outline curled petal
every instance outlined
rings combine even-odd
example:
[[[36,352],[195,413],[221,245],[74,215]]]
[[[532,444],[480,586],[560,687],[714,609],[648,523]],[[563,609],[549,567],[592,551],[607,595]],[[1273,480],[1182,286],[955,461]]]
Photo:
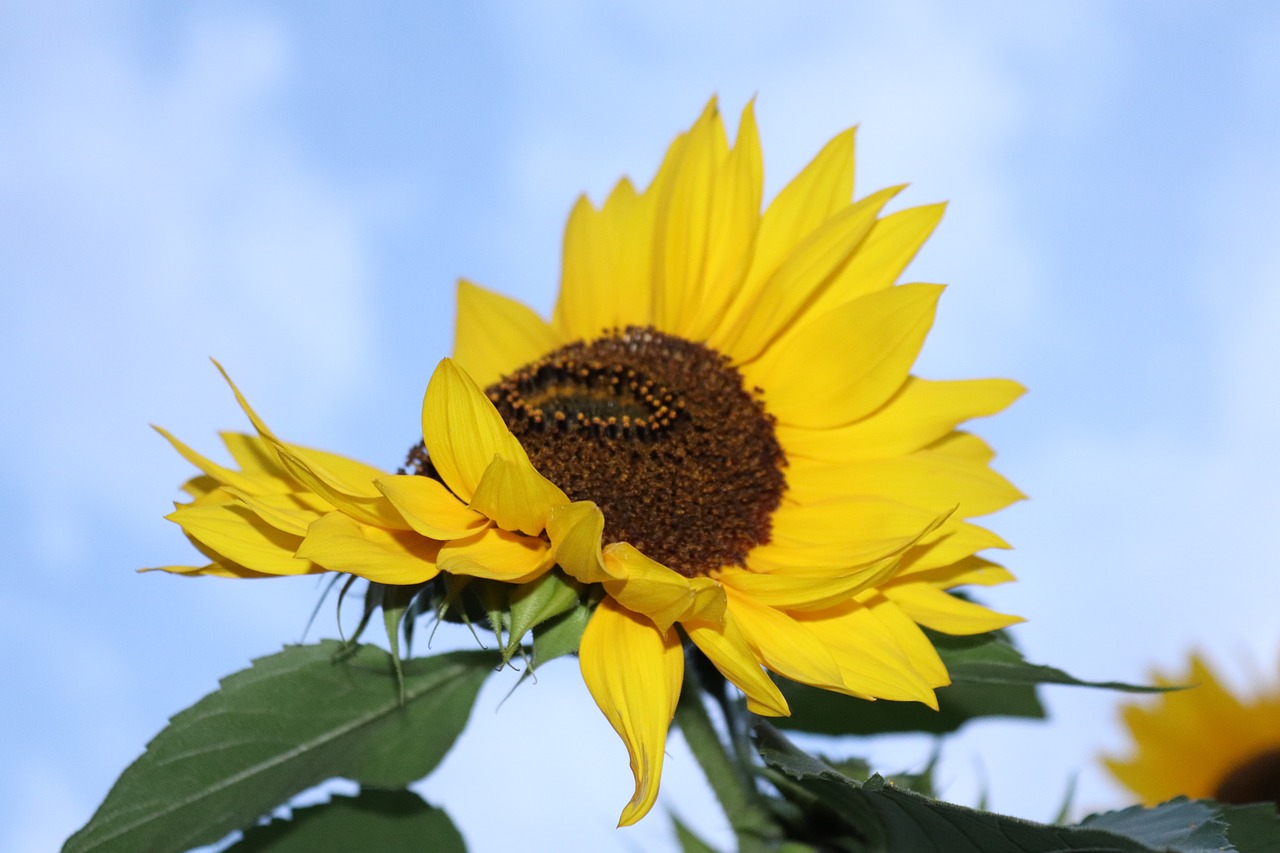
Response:
[[[585,629],[580,646],[580,665],[585,684],[605,716],[626,745],[635,782],[634,794],[621,814],[619,826],[631,825],[644,816],[655,802],[659,789],[666,738],[683,679],[683,652],[676,630],[661,631],[648,620],[631,612],[609,598],[604,598],[598,606]]]
[[[533,580],[547,570],[553,563],[550,547],[545,540],[491,527],[467,539],[456,539],[445,543],[439,548],[438,563],[441,570],[453,574],[517,583]]]
[[[437,559],[440,543],[422,537],[411,531],[390,530],[376,526],[362,524],[343,513],[335,510],[312,523],[297,552],[300,557],[313,561],[329,570],[353,574],[381,583],[403,585],[419,583],[429,580],[438,574]]]
[[[392,475],[377,479],[374,484],[387,498],[413,530],[426,537],[442,541],[473,536],[489,523],[489,519],[481,513],[469,508],[455,497],[443,484],[429,477],[409,475]]]
[[[568,504],[569,500],[563,491],[537,472],[526,456],[522,455],[513,461],[497,455],[486,469],[477,487],[470,506],[493,520],[500,528],[513,531],[517,530],[532,536],[538,535],[545,529],[548,515],[554,508]]]
[[[604,549],[604,562],[612,578],[603,582],[607,593],[629,610],[646,615],[663,631],[684,618],[695,618],[714,623],[723,620],[725,605],[724,593],[718,584],[706,577],[689,578],[647,557],[628,543],[614,543]]]
[[[602,550],[603,514],[593,502],[581,501],[554,509],[547,519],[547,533],[553,547],[556,562],[571,576],[583,584],[598,583],[613,577],[605,565]]]

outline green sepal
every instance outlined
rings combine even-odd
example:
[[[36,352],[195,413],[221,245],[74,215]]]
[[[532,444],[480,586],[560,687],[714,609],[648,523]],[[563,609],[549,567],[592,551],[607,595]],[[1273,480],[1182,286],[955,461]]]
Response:
[[[519,651],[528,632],[573,608],[581,599],[583,586],[556,569],[546,573],[537,580],[517,586],[510,594],[508,642],[503,650],[503,661],[507,661]]]
[[[465,853],[466,848],[463,838],[445,812],[431,806],[409,790],[388,791],[363,788],[356,797],[334,796],[326,803],[293,810],[291,816],[248,829],[241,840],[228,849],[225,853],[319,853],[323,851],[350,851],[367,850],[379,853],[419,853],[424,850],[440,853]]]
[[[333,777],[346,777],[367,786],[398,789],[430,773],[443,758],[465,726],[480,687],[493,669],[493,653],[458,652],[404,661],[404,702],[400,699],[391,659],[383,649],[324,641],[318,644],[290,646],[222,680],[220,688],[179,714],[148,744],[146,752],[124,771],[90,821],[65,844],[64,853],[168,853],[218,841],[229,832],[246,826],[302,791]]]
[[[578,651],[584,631],[592,613],[592,607],[585,603],[579,602],[569,610],[540,624],[533,629],[533,645],[531,669],[535,670],[549,661]]]

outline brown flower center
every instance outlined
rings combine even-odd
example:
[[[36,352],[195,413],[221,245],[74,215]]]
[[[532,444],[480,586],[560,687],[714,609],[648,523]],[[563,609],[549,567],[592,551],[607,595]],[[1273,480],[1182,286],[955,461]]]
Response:
[[[771,519],[785,488],[785,458],[775,435],[774,422],[757,397],[744,388],[741,375],[725,357],[704,346],[644,327],[609,331],[595,341],[572,343],[504,377],[485,391],[538,470],[575,500],[593,500],[604,513],[606,543],[626,541],[653,559],[690,577],[727,565],[741,565],[751,547],[770,541]]]
[[[1230,770],[1219,783],[1214,793],[1214,799],[1227,804],[1244,804],[1262,802],[1270,802],[1280,806],[1280,745],[1254,755]]]

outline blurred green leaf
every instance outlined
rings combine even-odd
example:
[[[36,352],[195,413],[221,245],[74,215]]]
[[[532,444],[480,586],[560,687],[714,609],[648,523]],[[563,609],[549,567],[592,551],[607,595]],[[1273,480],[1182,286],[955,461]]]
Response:
[[[494,655],[478,652],[458,652],[403,662],[404,700],[401,704],[391,658],[382,648],[328,642],[290,647],[222,680],[220,688],[176,716],[117,781],[91,820],[64,845],[64,853],[177,851],[217,841],[227,833],[246,826],[301,791],[337,775],[371,786],[399,789],[430,772],[445,755],[465,725],[480,686],[493,668]]]
[[[427,850],[437,853],[465,853],[466,847],[462,837],[445,812],[429,805],[410,790],[386,791],[364,788],[357,797],[335,796],[326,803],[306,808],[294,809],[290,818],[273,820],[268,824],[251,828],[225,853],[347,853],[364,850],[380,853],[420,853]]]

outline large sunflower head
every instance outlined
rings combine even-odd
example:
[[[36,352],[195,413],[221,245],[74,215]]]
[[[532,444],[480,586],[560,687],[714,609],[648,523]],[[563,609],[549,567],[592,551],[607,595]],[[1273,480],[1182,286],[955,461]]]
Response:
[[[196,499],[171,516],[214,562],[204,567],[168,567],[189,573],[280,574],[326,569],[398,584],[421,582],[441,573],[522,584],[559,570],[600,600],[581,640],[580,661],[586,685],[629,749],[636,786],[621,823],[643,817],[656,799],[666,736],[681,685],[686,637],[762,714],[787,715],[787,703],[768,674],[867,699],[915,700],[936,707],[935,689],[950,681],[922,626],[958,635],[988,631],[1019,621],[946,592],[963,584],[999,584],[1012,576],[976,554],[1005,544],[971,521],[1022,497],[989,466],[992,450],[958,424],[1005,408],[1022,390],[1008,380],[929,381],[912,375],[911,368],[932,323],[941,286],[895,282],[942,216],[942,204],[882,214],[900,187],[853,199],[853,131],[839,135],[762,211],[762,158],[751,104],[744,111],[732,146],[713,100],[692,128],[673,142],[654,180],[641,192],[624,178],[600,207],[580,199],[566,226],[562,287],[550,323],[520,303],[465,281],[459,286],[456,347],[427,383],[420,442],[396,476],[279,440],[243,400],[258,436],[231,438],[241,471],[223,469],[177,444],[204,474],[187,485]]]
[[[1152,703],[1134,703],[1123,706],[1122,715],[1133,741],[1129,757],[1107,757],[1103,761],[1113,775],[1147,805],[1154,805],[1179,795],[1236,804],[1271,802],[1280,806],[1280,682],[1268,684],[1252,697],[1237,696],[1227,689],[1199,655],[1192,655],[1186,676],[1170,678],[1157,675],[1157,683],[1168,685],[1194,685],[1189,689],[1164,693]]]

